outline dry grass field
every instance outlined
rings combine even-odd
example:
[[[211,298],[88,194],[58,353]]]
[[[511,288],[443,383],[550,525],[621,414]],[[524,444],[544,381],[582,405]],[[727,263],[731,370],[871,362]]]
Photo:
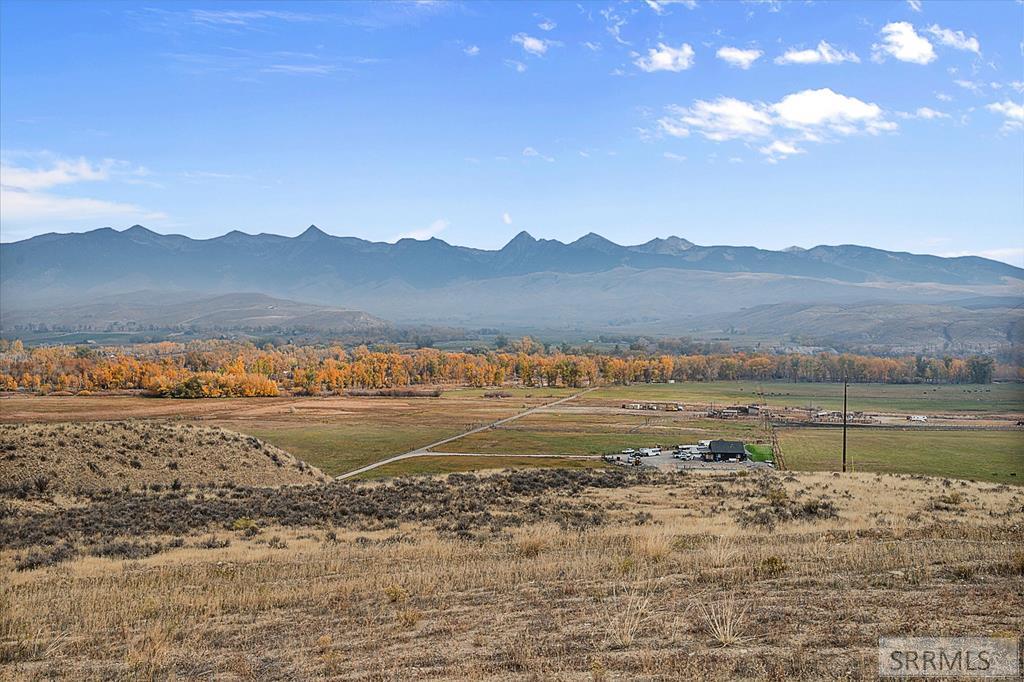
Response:
[[[856,679],[874,676],[879,635],[1020,635],[1024,624],[1024,490],[1018,487],[900,475],[754,472],[669,474],[615,470],[543,470],[284,488],[274,491],[245,488],[95,494],[71,507],[40,494],[0,516],[0,676],[15,679],[491,679]]]
[[[109,489],[237,484],[265,486],[322,483],[328,479],[322,472],[276,447],[255,438],[222,429],[184,424],[166,424],[143,422],[87,422],[83,423],[0,424],[0,487],[12,493],[26,493],[31,488],[67,495]]]

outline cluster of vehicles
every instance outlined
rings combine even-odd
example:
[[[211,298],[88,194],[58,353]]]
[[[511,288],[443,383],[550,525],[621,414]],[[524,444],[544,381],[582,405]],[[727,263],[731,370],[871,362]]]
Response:
[[[706,455],[710,453],[710,440],[704,440],[695,445],[677,445],[671,448],[663,448],[659,446],[635,449],[627,447],[618,454],[604,456],[603,460],[622,465],[641,466],[643,458],[663,455],[670,450],[673,458],[686,461],[691,461],[704,459]]]

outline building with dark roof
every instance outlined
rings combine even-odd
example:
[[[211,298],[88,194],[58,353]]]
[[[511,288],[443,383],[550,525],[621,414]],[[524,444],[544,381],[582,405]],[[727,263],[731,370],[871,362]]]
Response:
[[[706,461],[724,461],[730,459],[735,458],[741,461],[745,460],[747,456],[743,442],[738,441],[712,440],[708,446],[709,452],[704,456]]]

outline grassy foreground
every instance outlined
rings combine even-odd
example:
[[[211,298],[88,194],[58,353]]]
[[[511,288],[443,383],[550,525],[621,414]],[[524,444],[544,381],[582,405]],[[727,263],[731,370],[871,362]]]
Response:
[[[1024,495],[1020,488],[902,476],[856,474],[668,475],[548,470],[434,480],[416,479],[259,491],[238,488],[205,495],[137,494],[92,498],[85,506],[63,509],[42,498],[0,524],[0,664],[9,679],[213,678],[224,679],[654,679],[783,680],[861,679],[874,677],[879,635],[1018,636],[1024,624],[1024,534],[1018,518]]]

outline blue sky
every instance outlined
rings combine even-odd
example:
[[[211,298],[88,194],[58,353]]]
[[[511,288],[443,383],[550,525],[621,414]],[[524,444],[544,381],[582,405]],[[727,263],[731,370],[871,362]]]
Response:
[[[292,235],[314,222],[327,232],[379,240],[436,236],[453,243],[496,249],[523,228],[536,236],[570,241],[592,230],[622,244],[675,234],[703,244],[749,244],[768,248],[841,242],[940,254],[976,253],[1024,265],[1024,6],[1019,2],[647,2],[173,3],[4,2],[0,2],[0,133],[3,157],[0,229],[4,242],[42,233],[141,223],[155,230],[208,238],[235,229]]]

